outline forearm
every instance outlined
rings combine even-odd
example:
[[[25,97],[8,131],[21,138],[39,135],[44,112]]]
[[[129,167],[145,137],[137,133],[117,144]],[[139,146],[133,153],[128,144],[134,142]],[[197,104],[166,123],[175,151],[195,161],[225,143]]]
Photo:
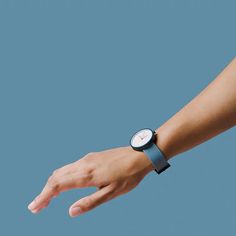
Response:
[[[236,124],[236,59],[234,59],[213,82],[196,97],[182,109],[160,127],[157,131],[158,136],[157,143],[160,148],[164,152],[168,159],[197,145],[205,141],[230,128]]]

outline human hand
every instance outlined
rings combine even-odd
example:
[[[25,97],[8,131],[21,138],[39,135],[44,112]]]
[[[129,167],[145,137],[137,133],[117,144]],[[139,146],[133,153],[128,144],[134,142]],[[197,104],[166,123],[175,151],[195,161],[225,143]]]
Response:
[[[143,152],[134,151],[131,147],[120,147],[100,152],[90,153],[75,162],[67,165],[54,171],[52,175],[49,178],[41,193],[29,204],[28,209],[33,213],[38,213],[49,204],[52,198],[60,194],[61,192],[76,188],[93,187],[91,186],[97,187],[98,190],[92,194],[81,199],[76,202],[70,207],[69,212],[70,216],[74,217],[91,210],[103,203],[128,192],[138,185],[147,173],[154,169],[150,161]]]

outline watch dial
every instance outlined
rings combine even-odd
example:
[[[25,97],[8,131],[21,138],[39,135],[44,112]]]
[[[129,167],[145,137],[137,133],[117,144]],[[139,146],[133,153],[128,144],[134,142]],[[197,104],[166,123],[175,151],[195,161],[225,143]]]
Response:
[[[152,130],[148,129],[144,129],[138,132],[132,137],[131,141],[131,145],[134,147],[141,147],[148,143],[152,138],[153,137],[153,133]]]

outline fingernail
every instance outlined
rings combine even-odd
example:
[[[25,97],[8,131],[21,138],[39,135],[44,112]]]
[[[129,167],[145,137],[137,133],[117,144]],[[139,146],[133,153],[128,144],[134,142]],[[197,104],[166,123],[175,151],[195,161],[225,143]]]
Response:
[[[82,211],[80,207],[73,207],[70,212],[70,216],[73,217],[77,216],[83,213],[82,212]]]
[[[36,210],[31,210],[32,213],[35,214],[39,212],[39,209],[34,209]]]
[[[28,205],[28,209],[32,211],[35,207],[36,205],[35,201],[34,200]]]

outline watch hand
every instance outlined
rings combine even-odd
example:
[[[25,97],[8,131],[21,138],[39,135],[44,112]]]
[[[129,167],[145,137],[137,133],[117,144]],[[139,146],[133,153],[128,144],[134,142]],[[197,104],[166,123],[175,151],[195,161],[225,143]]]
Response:
[[[143,139],[142,140],[148,136],[146,135],[139,138]]]

